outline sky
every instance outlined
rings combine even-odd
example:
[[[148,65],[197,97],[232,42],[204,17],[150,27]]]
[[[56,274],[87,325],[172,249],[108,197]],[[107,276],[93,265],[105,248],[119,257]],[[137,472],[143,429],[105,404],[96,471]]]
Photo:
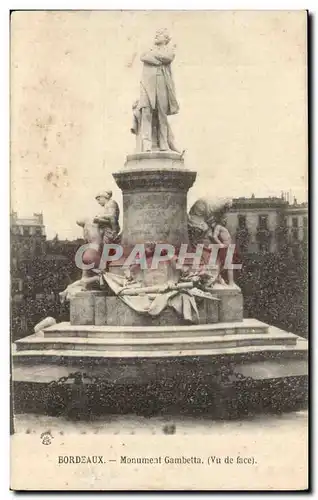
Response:
[[[176,58],[172,66],[180,110],[170,121],[180,149],[185,149],[185,167],[197,171],[197,178],[187,197],[189,206],[200,196],[220,197],[257,196],[279,196],[282,191],[291,191],[300,202],[307,199],[307,94],[306,11],[210,11],[206,12],[182,11],[27,11],[13,13],[11,28],[11,206],[21,217],[42,211],[48,239],[58,234],[61,239],[81,237],[81,228],[76,225],[76,219],[98,213],[95,194],[102,189],[112,189],[114,197],[121,206],[122,195],[111,174],[123,168],[126,156],[134,151],[135,139],[130,132],[132,117],[131,105],[138,97],[141,70],[140,53],[151,45],[155,31],[166,26],[176,46]]]

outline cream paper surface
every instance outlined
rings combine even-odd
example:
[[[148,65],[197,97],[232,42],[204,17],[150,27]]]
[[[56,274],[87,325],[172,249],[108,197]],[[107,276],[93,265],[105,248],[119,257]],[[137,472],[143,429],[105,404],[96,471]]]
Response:
[[[64,428],[64,435],[60,436],[60,431],[51,429],[53,437],[51,444],[47,446],[43,445],[39,433],[28,434],[21,432],[14,435],[12,439],[12,474],[11,485],[12,489],[93,490],[127,490],[131,489],[140,490],[246,490],[300,490],[308,488],[307,477],[307,432],[304,422],[304,415],[299,414],[295,417],[282,417],[276,421],[270,418],[254,422],[232,423],[198,422],[195,429],[196,423],[176,425],[176,434],[166,436],[159,427],[147,432],[142,424],[132,425],[123,424],[111,433],[112,425],[105,422],[97,434],[89,431],[89,426],[82,426],[78,433],[73,429],[60,425],[60,429]],[[101,455],[105,464],[58,464],[59,456],[82,456]],[[133,464],[123,463],[123,457],[136,458],[161,458],[161,464]],[[202,464],[171,464],[171,458],[181,458],[201,458]],[[254,459],[254,463],[238,464],[237,457]],[[225,463],[226,457],[232,458],[234,463]],[[213,456],[220,458],[221,462],[211,461]]]
[[[138,55],[151,41],[156,28],[167,27],[177,47],[173,70],[181,112],[170,120],[178,142],[187,151],[186,164],[198,172],[196,183],[189,193],[188,203],[207,193],[225,196],[270,196],[291,189],[300,201],[306,201],[307,151],[307,15],[305,11],[131,12],[35,11],[13,13],[11,20],[11,185],[12,206],[20,215],[43,211],[48,237],[73,238],[82,236],[75,219],[95,211],[94,195],[102,185],[112,189],[116,200],[121,200],[121,193],[112,179],[111,173],[122,168],[125,158],[134,148],[134,138],[130,133],[132,103],[137,98],[141,68]],[[51,430],[54,438],[50,446],[42,445],[39,432],[25,427],[18,429],[12,438],[11,463],[11,486],[15,489],[301,489],[307,488],[307,432],[306,415],[291,417],[266,424],[266,419],[255,420],[250,427],[245,423],[192,424],[190,430],[181,423],[174,435],[164,435],[159,424],[153,434],[137,424],[132,430],[122,425],[119,436],[106,424],[96,435],[88,426],[81,430],[69,425]],[[203,464],[174,465],[170,464],[130,465],[119,463],[123,454],[132,457],[201,457]],[[58,455],[102,455],[105,464],[58,464]],[[236,463],[237,455],[254,458],[254,464],[240,465]],[[207,463],[212,456],[219,456],[222,463]],[[226,456],[233,457],[234,464],[223,463]],[[44,421],[42,432],[49,430]]]

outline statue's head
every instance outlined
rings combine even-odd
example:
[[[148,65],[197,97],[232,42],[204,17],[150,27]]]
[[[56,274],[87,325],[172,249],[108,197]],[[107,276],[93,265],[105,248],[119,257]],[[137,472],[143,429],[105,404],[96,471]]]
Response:
[[[154,41],[156,45],[167,45],[170,41],[171,39],[168,32],[166,28],[164,28],[156,31],[155,37]]]
[[[98,193],[95,198],[96,198],[97,202],[102,206],[104,206],[108,200],[110,200],[112,196],[112,191],[110,190],[106,190],[108,191],[103,191]]]

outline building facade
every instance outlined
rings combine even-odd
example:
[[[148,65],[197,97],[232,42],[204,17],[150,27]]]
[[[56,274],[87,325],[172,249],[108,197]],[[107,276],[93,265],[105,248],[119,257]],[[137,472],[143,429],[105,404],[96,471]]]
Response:
[[[17,212],[11,212],[10,219],[11,253],[11,282],[12,292],[14,296],[18,296],[23,293],[26,281],[26,270],[27,263],[35,257],[41,257],[45,252],[45,246],[46,240],[45,227],[43,221],[43,214],[37,213],[30,217],[18,217]]]
[[[249,198],[237,198],[233,199],[233,205],[227,216],[227,226],[229,231],[233,237],[240,253],[258,253],[277,252],[287,247],[291,248],[307,243],[308,213],[308,203],[298,204],[296,198],[291,205],[288,200],[284,196],[280,197],[257,198],[253,195]]]
[[[30,217],[18,217],[17,212],[11,212],[10,220],[11,242],[11,248],[13,253],[19,252],[18,258],[23,258],[25,253],[25,258],[29,258],[43,253],[45,249],[45,244],[46,238],[45,227],[43,221],[43,213],[35,213]]]

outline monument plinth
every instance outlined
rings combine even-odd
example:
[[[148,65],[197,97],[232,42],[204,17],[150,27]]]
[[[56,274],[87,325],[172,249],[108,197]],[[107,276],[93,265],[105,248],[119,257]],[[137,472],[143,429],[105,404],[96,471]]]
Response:
[[[187,192],[194,182],[196,177],[196,172],[185,169],[181,155],[173,152],[159,152],[141,153],[128,156],[124,169],[112,175],[123,194],[123,228],[121,238],[122,246],[131,246],[150,242],[163,243],[168,243],[177,247],[184,243],[188,243],[187,198]]]

